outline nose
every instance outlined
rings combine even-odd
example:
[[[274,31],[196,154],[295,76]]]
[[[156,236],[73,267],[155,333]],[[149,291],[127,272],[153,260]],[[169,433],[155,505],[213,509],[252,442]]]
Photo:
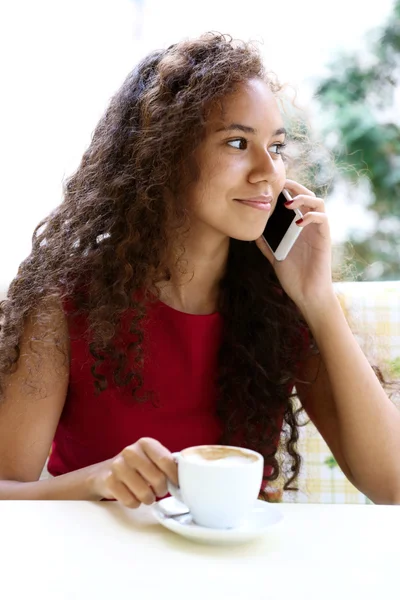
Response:
[[[278,161],[273,159],[267,149],[258,150],[257,156],[255,156],[248,178],[250,183],[257,183],[263,181],[273,184],[279,178],[278,165]]]

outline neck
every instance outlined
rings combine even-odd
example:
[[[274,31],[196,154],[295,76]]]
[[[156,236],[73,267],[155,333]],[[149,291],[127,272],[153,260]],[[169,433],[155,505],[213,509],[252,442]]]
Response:
[[[202,236],[196,236],[191,232],[190,239],[186,239],[184,244],[185,252],[177,268],[173,269],[171,280],[161,282],[156,286],[160,292],[161,301],[178,310],[191,314],[209,314],[214,312],[218,309],[219,289],[220,282],[225,272],[229,248],[229,238],[225,236],[219,236],[211,240],[207,240]]]

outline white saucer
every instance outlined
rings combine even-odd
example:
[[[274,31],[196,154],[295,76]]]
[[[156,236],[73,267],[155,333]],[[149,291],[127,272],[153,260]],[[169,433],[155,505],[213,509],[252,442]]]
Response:
[[[230,529],[215,529],[203,527],[198,525],[194,522],[190,513],[175,517],[167,516],[171,514],[182,512],[185,507],[173,497],[168,497],[156,503],[152,507],[153,514],[160,524],[174,532],[196,542],[214,545],[225,545],[243,543],[250,541],[265,534],[269,528],[283,519],[283,515],[273,506],[269,503],[259,500],[256,501],[253,511],[246,521],[241,527]]]

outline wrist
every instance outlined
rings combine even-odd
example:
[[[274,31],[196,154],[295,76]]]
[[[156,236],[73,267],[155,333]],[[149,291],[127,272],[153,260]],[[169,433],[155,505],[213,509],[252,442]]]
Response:
[[[97,491],[97,473],[100,464],[91,465],[56,477],[46,482],[49,484],[48,491],[48,499],[56,499],[58,496],[60,499],[83,500],[100,500],[101,497]]]
[[[92,465],[83,470],[87,471],[87,475],[85,479],[85,492],[89,500],[99,500],[103,499],[106,495],[104,481],[104,472],[110,460],[108,460]]]
[[[317,327],[321,324],[323,324],[338,311],[342,312],[340,303],[334,291],[325,295],[303,303],[299,308],[304,318],[311,328]]]

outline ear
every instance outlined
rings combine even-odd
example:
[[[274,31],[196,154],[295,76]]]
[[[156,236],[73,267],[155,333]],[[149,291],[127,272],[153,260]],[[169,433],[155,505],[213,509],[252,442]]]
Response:
[[[269,261],[272,266],[274,265],[275,259],[270,249],[264,240],[263,237],[259,237],[255,242],[257,246],[262,253]]]

